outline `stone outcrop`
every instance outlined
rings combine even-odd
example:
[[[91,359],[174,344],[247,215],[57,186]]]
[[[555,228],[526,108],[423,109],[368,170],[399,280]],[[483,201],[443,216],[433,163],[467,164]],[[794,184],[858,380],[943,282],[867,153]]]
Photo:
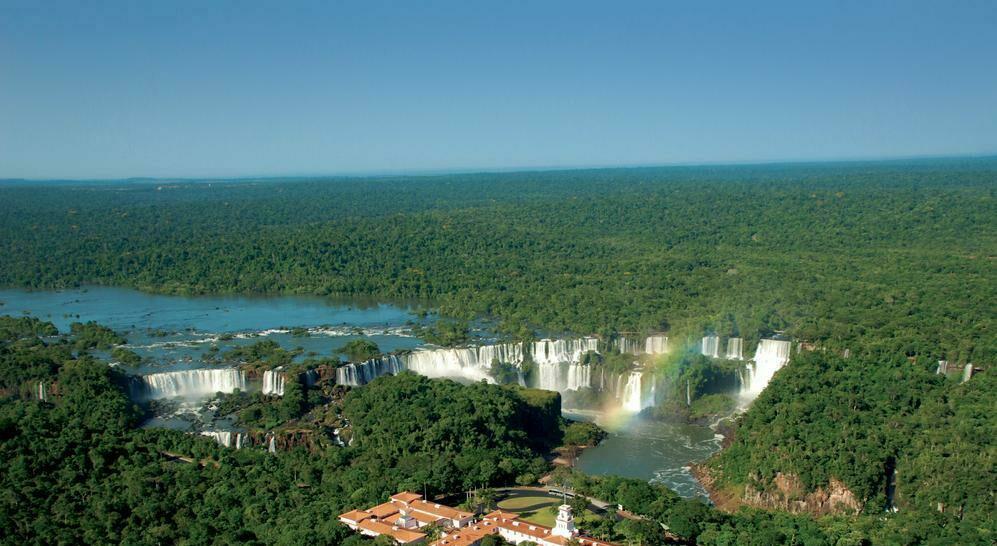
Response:
[[[739,488],[726,488],[720,487],[712,469],[705,465],[696,465],[693,469],[693,473],[708,492],[712,501],[720,509],[732,513],[742,506],[785,511],[796,514],[808,514],[816,516],[840,514],[858,514],[862,509],[862,504],[843,482],[834,478],[830,479],[828,484],[809,492],[805,491],[801,480],[795,474],[777,472],[770,489],[761,490],[749,485]]]

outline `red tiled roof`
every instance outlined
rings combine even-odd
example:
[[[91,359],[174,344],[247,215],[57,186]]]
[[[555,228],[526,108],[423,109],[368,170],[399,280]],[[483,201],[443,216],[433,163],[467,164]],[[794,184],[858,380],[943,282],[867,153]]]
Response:
[[[399,508],[391,502],[387,502],[375,506],[366,510],[369,513],[381,519],[382,519],[399,512]]]
[[[420,532],[394,527],[372,519],[361,521],[358,526],[362,529],[381,535],[389,535],[401,544],[416,542],[425,538],[426,534]]]
[[[497,533],[498,529],[493,522],[483,521],[479,523],[459,530],[430,544],[430,546],[471,546],[478,543],[482,538],[488,535]]]
[[[430,503],[424,500],[419,499],[411,502],[408,505],[412,510],[426,513],[432,515],[454,520],[458,520],[468,518],[474,515],[470,512],[462,511],[451,507],[434,503]]]
[[[338,517],[354,522],[360,522],[373,516],[368,512],[360,510],[352,510],[352,511],[342,514]]]
[[[422,495],[413,492],[405,491],[406,492],[401,492],[391,496],[390,499],[393,501],[399,501],[404,503],[408,503],[420,499],[422,499]]]

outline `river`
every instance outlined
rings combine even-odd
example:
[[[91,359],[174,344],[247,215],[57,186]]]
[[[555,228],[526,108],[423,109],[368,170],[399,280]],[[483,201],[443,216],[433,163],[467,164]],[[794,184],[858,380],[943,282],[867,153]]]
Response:
[[[0,290],[0,314],[35,316],[54,323],[64,333],[74,321],[94,321],[109,327],[128,338],[127,347],[143,357],[143,364],[127,372],[140,375],[206,367],[201,355],[214,345],[222,351],[265,339],[275,341],[286,349],[301,348],[302,356],[336,356],[336,349],[352,339],[370,339],[386,352],[423,347],[425,343],[410,332],[411,325],[422,321],[415,306],[405,304],[333,300],[317,297],[176,296],[149,294],[129,289],[108,287],[91,287],[56,291]],[[568,417],[595,421],[610,432],[603,444],[585,451],[577,462],[578,469],[591,474],[616,474],[661,483],[688,497],[705,496],[705,492],[688,471],[689,464],[704,460],[719,449],[719,439],[710,428],[643,421],[623,412],[608,414],[565,410]],[[179,405],[151,419],[145,426],[176,428],[183,430],[223,430],[232,427],[228,419],[205,411],[202,405]]]

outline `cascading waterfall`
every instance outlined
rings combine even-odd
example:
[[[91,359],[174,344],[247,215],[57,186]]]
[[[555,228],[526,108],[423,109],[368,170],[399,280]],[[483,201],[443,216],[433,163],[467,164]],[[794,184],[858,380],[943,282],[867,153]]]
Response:
[[[301,374],[301,379],[303,383],[306,387],[311,387],[318,383],[320,376],[320,372],[315,369],[309,369]]]
[[[651,355],[662,354],[667,353],[668,349],[667,344],[668,340],[667,336],[659,335],[653,335],[646,338],[644,352]]]
[[[691,384],[690,380],[687,379],[687,388],[686,392],[687,406],[691,406]]]
[[[591,366],[578,363],[545,363],[537,365],[538,373],[538,388],[557,392],[574,391],[590,387],[591,383]]]
[[[543,363],[537,365],[538,388],[553,391],[559,391],[563,389],[560,383],[560,364],[556,363]]]
[[[948,362],[944,360],[939,360],[938,365],[936,369],[936,374],[943,375],[947,373],[948,369]]]
[[[625,353],[634,355],[638,355],[644,347],[640,343],[637,339],[627,338],[629,337],[621,336],[614,339],[614,347],[621,353]]]
[[[612,347],[616,349],[621,353],[636,355],[645,354],[663,354],[667,352],[667,336],[661,335],[651,335],[644,339],[643,342],[637,339],[621,336],[614,339]]]
[[[654,405],[655,383],[652,377],[649,396],[644,396],[644,392],[642,382],[642,371],[632,371],[629,375],[626,383],[623,389],[622,400],[622,407],[624,411],[635,413]]]
[[[231,447],[232,441],[232,433],[228,431],[203,431],[199,434],[211,438],[221,445],[225,447]]]
[[[47,393],[46,386],[44,382],[38,382],[38,399],[43,402],[47,402],[48,401],[47,397]]]
[[[767,385],[776,372],[789,361],[791,342],[771,339],[761,339],[756,350],[754,361],[746,366],[746,381],[742,381],[740,396],[743,402],[749,402],[758,396]]]
[[[591,337],[577,339],[565,340],[555,340],[545,339],[533,343],[531,354],[536,364],[556,364],[568,362],[578,362],[584,353],[598,350],[598,339]]]
[[[243,371],[235,368],[225,369],[197,369],[149,374],[141,377],[141,382],[132,392],[133,398],[140,400],[180,397],[205,397],[219,392],[230,393],[237,389],[246,391],[246,377]]]
[[[336,369],[336,383],[341,385],[354,386],[360,386],[366,384],[380,376],[389,374],[394,375],[404,370],[405,366],[401,359],[394,354],[375,358],[359,363],[352,363],[344,365]]]
[[[965,383],[966,382],[971,379],[972,375],[974,372],[973,363],[967,363],[964,368],[961,382]]]
[[[523,343],[507,343],[505,344],[485,345],[478,347],[477,351],[478,357],[478,365],[482,367],[490,367],[493,361],[497,361],[516,365],[520,365],[524,360],[523,349]]]
[[[269,395],[284,396],[285,376],[280,370],[283,368],[278,368],[275,370],[266,370],[263,375],[263,379],[262,394]]]
[[[743,360],[743,355],[742,351],[743,343],[743,339],[734,337],[736,338],[729,338],[727,344],[726,359],[731,360]]]
[[[416,350],[404,357],[406,369],[430,377],[460,377],[477,381],[490,378],[489,371],[493,362],[497,361],[518,366],[523,362],[523,343],[486,345],[476,347],[424,350]]]
[[[567,384],[566,386],[567,390],[577,391],[581,389],[590,387],[591,371],[591,367],[588,365],[573,363],[568,366]]]
[[[715,336],[706,336],[702,338],[701,349],[701,353],[702,355],[714,358],[719,358],[719,337]]]
[[[276,436],[274,433],[270,433],[268,444],[268,452],[272,454],[276,454]]]

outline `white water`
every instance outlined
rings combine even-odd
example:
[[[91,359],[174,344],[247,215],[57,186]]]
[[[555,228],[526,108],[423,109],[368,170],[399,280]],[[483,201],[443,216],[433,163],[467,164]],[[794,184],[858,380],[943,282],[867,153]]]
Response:
[[[668,337],[663,335],[652,335],[645,338],[642,343],[640,340],[623,336],[617,337],[613,342],[613,347],[622,353],[635,355],[646,354],[654,355],[667,353],[668,349],[667,345]]]
[[[284,374],[279,371],[281,367],[276,370],[266,370],[263,375],[263,379],[262,394],[269,395],[284,396],[285,377]]]
[[[962,379],[961,381],[964,383],[971,379],[972,375],[974,371],[973,365],[974,364],[970,363],[965,365],[963,372]]]
[[[646,338],[644,352],[651,355],[667,353],[668,349],[667,344],[668,340],[667,336],[659,335],[653,335]]]
[[[947,373],[948,369],[948,362],[944,360],[939,360],[938,362],[938,366],[936,369],[936,374],[943,374]]]
[[[740,338],[729,338],[727,343],[726,358],[729,360],[743,360],[743,340]]]
[[[591,366],[573,363],[568,366],[567,384],[565,389],[570,390],[578,390],[590,387],[591,373]]]
[[[404,364],[398,356],[394,355],[383,356],[360,363],[350,363],[336,369],[336,383],[341,385],[358,386],[366,384],[380,376],[389,374],[394,375],[404,370]]]
[[[701,354],[714,358],[719,358],[719,338],[716,336],[706,336],[702,338],[701,347]]]
[[[47,398],[47,393],[46,386],[44,382],[38,382],[38,399],[44,402],[48,401]]]
[[[562,340],[545,339],[533,343],[531,352],[534,362],[541,364],[573,362],[578,362],[583,353],[598,350],[598,338],[587,337],[578,339]]]
[[[246,440],[247,438],[245,433],[226,431],[203,431],[199,434],[213,439],[219,444],[225,447],[231,448],[240,449],[247,443]]]
[[[246,376],[241,370],[234,368],[226,369],[198,369],[150,374],[141,377],[142,383],[139,392],[133,392],[133,399],[152,399],[182,397],[202,397],[211,395],[218,392],[231,393],[237,389],[246,390]]]
[[[416,350],[404,357],[404,364],[407,369],[428,377],[457,377],[477,381],[490,379],[489,371],[494,361],[512,364],[518,366],[523,362],[523,343],[507,344],[485,345],[477,347],[442,349]]]
[[[643,376],[642,372],[638,371],[632,371],[627,378],[627,381],[623,389],[621,400],[621,404],[624,411],[635,413],[654,405],[655,385],[653,378],[652,379],[648,395],[645,396],[642,382]]]
[[[574,362],[570,363],[546,363],[537,365],[538,374],[538,381],[537,388],[560,392],[580,390],[591,386],[591,366]]]
[[[740,397],[743,404],[752,401],[764,390],[776,372],[784,366],[789,359],[791,346],[791,342],[771,339],[761,339],[757,348],[753,362],[749,363],[746,368],[746,376],[742,382]]]
[[[637,339],[629,338],[621,336],[614,340],[614,346],[619,352],[634,355],[640,354],[641,350],[644,348]]]

